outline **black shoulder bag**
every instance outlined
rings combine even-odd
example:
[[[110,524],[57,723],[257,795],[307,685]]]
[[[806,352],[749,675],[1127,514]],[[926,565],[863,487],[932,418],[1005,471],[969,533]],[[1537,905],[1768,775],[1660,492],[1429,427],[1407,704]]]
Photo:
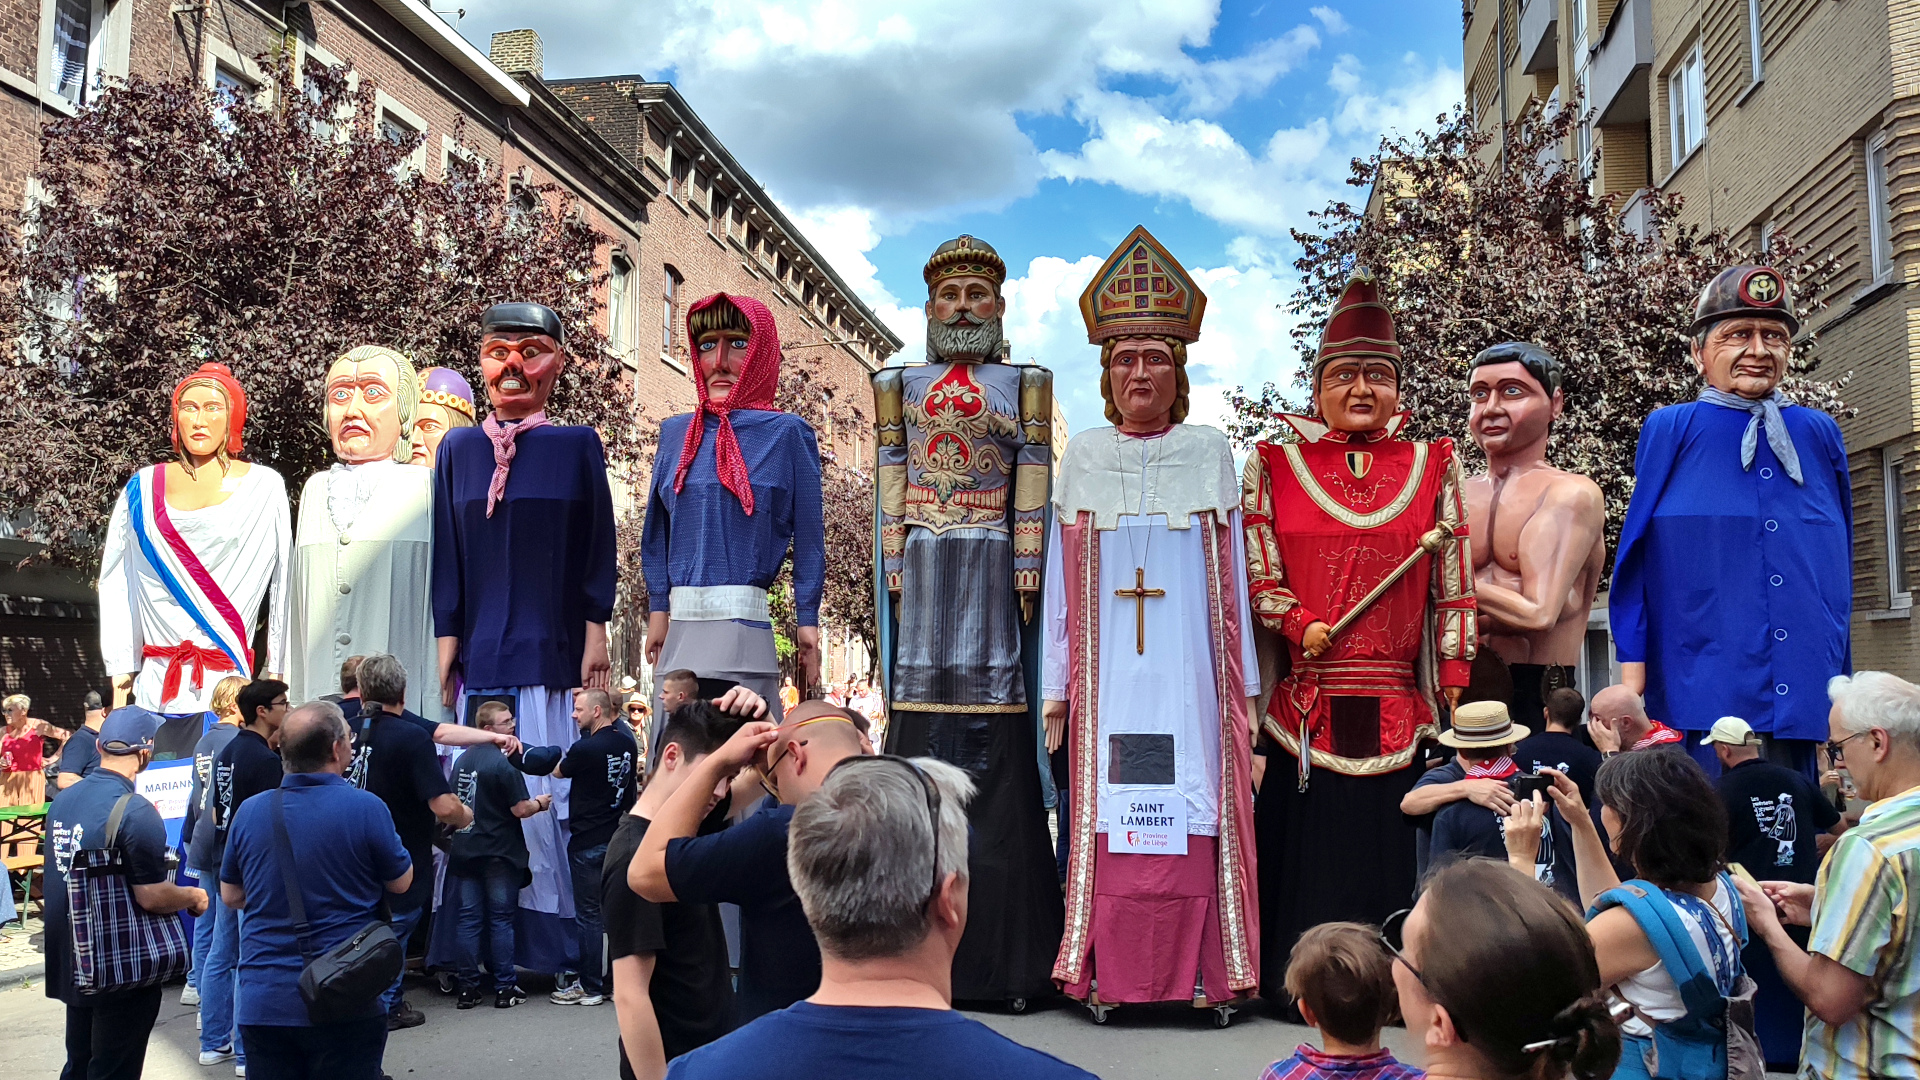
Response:
[[[284,820],[284,788],[272,792],[272,814],[279,859],[297,942],[305,963],[298,984],[311,1022],[316,1025],[366,1018],[376,1013],[375,1003],[400,975],[404,961],[403,945],[384,917],[371,921],[344,942],[317,956],[311,944],[311,931],[294,865],[293,853]]]

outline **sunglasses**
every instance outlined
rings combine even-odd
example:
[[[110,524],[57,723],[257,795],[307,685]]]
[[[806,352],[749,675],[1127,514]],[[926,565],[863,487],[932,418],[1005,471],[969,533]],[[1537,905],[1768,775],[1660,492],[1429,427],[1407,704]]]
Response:
[[[925,791],[930,828],[932,834],[933,878],[928,897],[928,903],[938,894],[942,876],[940,872],[940,822],[941,798],[937,788],[923,769],[908,759],[896,755],[878,754],[857,756],[843,759],[830,771],[838,771],[868,763],[892,763],[907,769],[915,776]]]
[[[791,753],[794,746],[807,744],[808,740],[789,738],[778,754],[771,759],[765,766],[755,766],[759,783],[766,792],[777,801],[779,797],[778,782],[774,774],[779,764]],[[786,730],[794,731],[813,724],[825,722],[839,722],[852,724],[851,720],[836,714],[827,714],[799,721],[789,726]]]
[[[1437,1004],[1445,1005],[1421,972],[1404,954],[1404,926],[1413,909],[1407,908],[1392,913],[1383,921],[1378,939],[1395,961],[1403,965],[1414,976],[1428,996]],[[1458,1016],[1449,1008],[1455,1031],[1462,1042],[1470,1042],[1469,1037]]]

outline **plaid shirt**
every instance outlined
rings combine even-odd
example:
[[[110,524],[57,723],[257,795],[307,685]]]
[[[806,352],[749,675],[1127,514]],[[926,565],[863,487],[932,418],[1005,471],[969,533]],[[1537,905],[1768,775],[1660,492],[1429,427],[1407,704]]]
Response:
[[[1384,1048],[1371,1054],[1355,1057],[1330,1055],[1310,1045],[1301,1044],[1290,1058],[1271,1064],[1262,1075],[1261,1080],[1423,1080],[1426,1075],[1422,1070],[1400,1063]]]

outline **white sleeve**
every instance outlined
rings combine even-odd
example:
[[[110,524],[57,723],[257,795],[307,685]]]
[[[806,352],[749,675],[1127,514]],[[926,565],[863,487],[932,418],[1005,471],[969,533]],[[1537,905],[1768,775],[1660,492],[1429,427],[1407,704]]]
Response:
[[[1043,617],[1043,652],[1041,682],[1043,700],[1067,701],[1070,676],[1070,660],[1068,651],[1066,591],[1061,556],[1061,532],[1056,514],[1049,524],[1049,534],[1044,572]],[[1093,542],[1099,541],[1095,532]]]
[[[1237,508],[1230,511],[1228,523],[1232,541],[1232,566],[1230,579],[1239,620],[1243,670],[1243,689],[1246,696],[1255,697],[1261,692],[1260,667],[1252,629],[1244,530],[1241,511]]]
[[[267,613],[266,666],[263,670],[278,676],[285,676],[286,649],[290,604],[289,589],[292,543],[290,511],[284,480],[276,472],[268,498],[269,502],[268,513],[273,515],[272,541],[275,546],[275,560],[269,587]]]
[[[133,587],[132,549],[134,541],[126,492],[123,487],[113,507],[105,537],[100,573],[97,584],[99,600],[100,643],[102,658],[108,674],[114,677],[137,674],[142,667],[144,645]]]

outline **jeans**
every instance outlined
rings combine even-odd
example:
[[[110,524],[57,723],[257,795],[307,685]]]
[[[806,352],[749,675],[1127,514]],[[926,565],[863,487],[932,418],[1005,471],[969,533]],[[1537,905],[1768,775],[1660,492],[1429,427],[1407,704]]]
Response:
[[[161,1003],[162,989],[156,986],[114,994],[97,1004],[82,1006],[67,1005],[65,1038],[67,1058],[60,1080],[139,1080],[142,1074],[148,1043]]]
[[[393,913],[390,922],[393,932],[400,941],[404,956],[410,939],[425,915],[425,905],[406,911]],[[398,1006],[402,997],[402,986],[405,976],[405,965],[403,961],[401,972],[387,992],[382,995],[381,1003],[385,1012],[390,1012]]]
[[[601,915],[602,872],[607,843],[600,844],[568,852],[579,946],[581,987],[590,995],[603,995],[606,991],[605,938]]]
[[[244,1064],[246,1055],[234,1037],[233,1019],[237,981],[237,962],[240,912],[222,904],[217,885],[208,892],[208,910],[196,922],[196,965],[201,972],[199,985],[201,1022],[200,1047],[202,1051],[216,1051],[233,1043],[239,1063]],[[208,928],[208,947],[202,959],[199,954],[198,929],[202,924]]]
[[[514,923],[518,907],[521,874],[517,868],[497,859],[488,861],[479,875],[449,874],[447,881],[457,897],[457,979],[462,991],[477,991],[481,985],[480,965],[483,959],[497,991],[511,990],[516,984]]]
[[[385,1016],[305,1027],[254,1025],[242,1026],[243,1039],[253,1054],[248,1068],[249,1080],[378,1080],[382,1075],[381,1064],[388,1033]]]

